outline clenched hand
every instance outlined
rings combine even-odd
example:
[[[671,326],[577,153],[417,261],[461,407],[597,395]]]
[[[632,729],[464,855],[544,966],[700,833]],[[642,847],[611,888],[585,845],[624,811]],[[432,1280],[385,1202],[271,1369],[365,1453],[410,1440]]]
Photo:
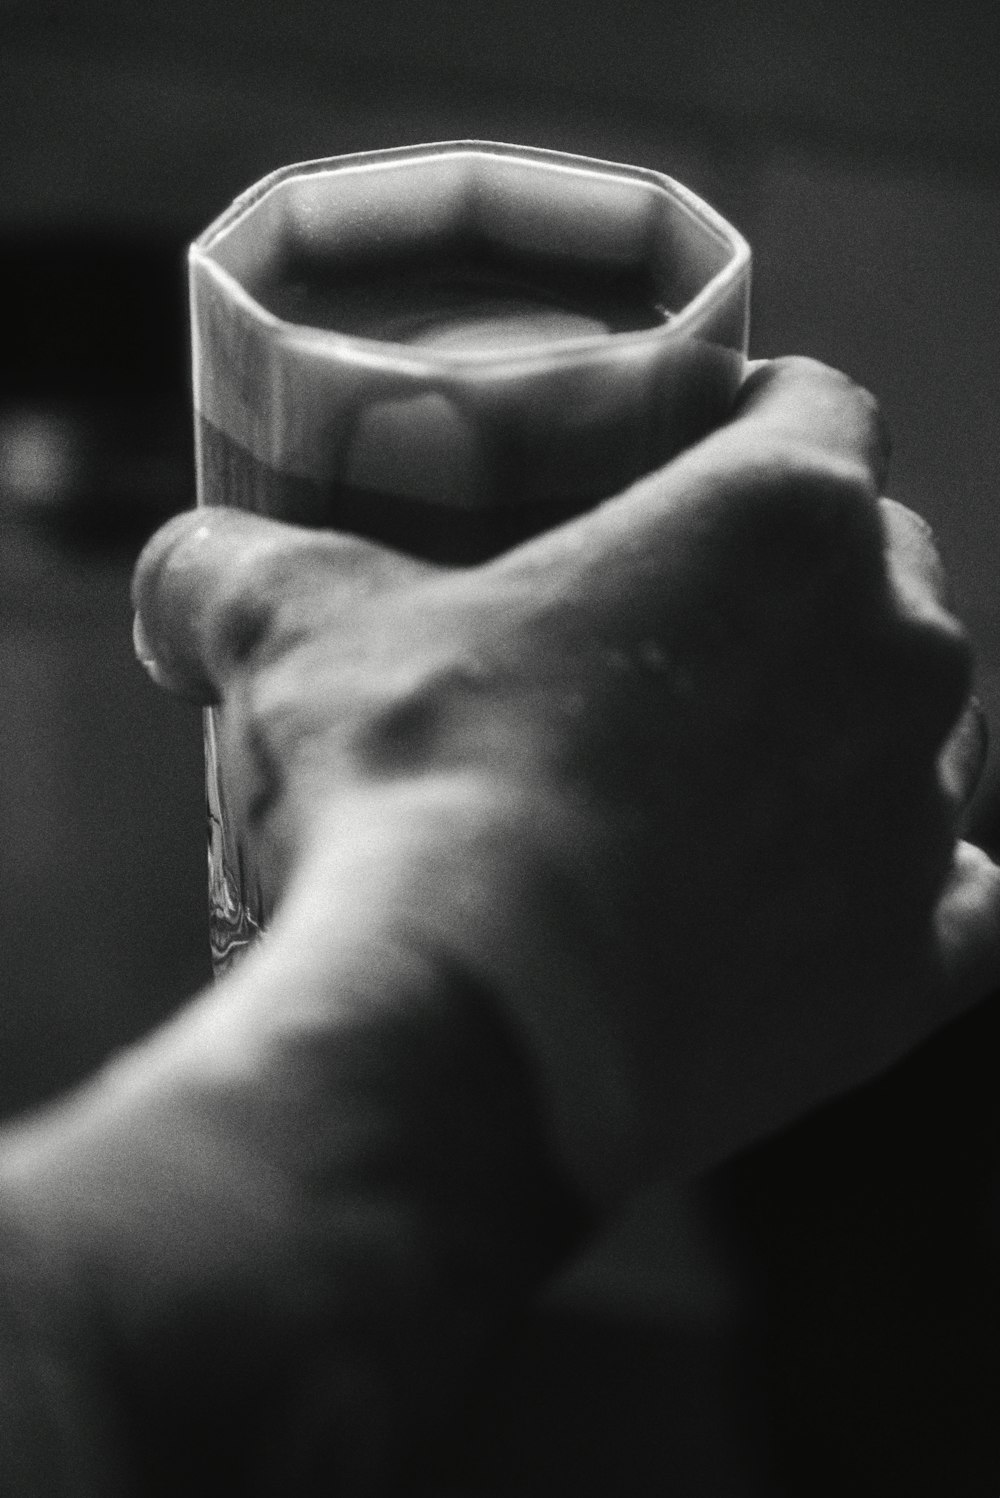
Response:
[[[690,1170],[720,1158],[883,1067],[986,990],[999,969],[1000,882],[987,858],[957,838],[963,802],[979,766],[981,742],[968,707],[970,649],[942,602],[939,564],[921,522],[880,496],[887,451],[871,397],[821,365],[795,360],[756,367],[727,426],[612,502],[483,566],[445,571],[350,537],[299,530],[220,508],[179,517],[153,540],[137,569],[136,596],[144,653],[160,683],[199,701],[222,703],[224,754],[237,817],[257,850],[277,913],[257,962],[319,982],[331,949],[384,937],[480,982],[523,1041],[562,1163],[591,1194],[610,1197],[649,1172]]]

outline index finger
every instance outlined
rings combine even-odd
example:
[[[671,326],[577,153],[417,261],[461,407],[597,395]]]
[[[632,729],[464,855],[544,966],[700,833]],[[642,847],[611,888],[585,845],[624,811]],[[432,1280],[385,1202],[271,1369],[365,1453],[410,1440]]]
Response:
[[[877,494],[885,490],[891,443],[877,400],[866,389],[841,372],[812,359],[791,357],[753,363],[738,395],[729,420],[662,472],[667,476],[674,465],[679,476],[689,467],[693,476],[714,474],[737,455],[745,459],[775,451],[808,462],[855,474]]]
[[[723,435],[750,419],[759,430],[805,444],[831,460],[859,464],[877,491],[884,491],[891,450],[890,436],[879,406],[872,393],[846,375],[813,359],[791,357],[753,363],[736,401],[730,422],[717,435]]]
[[[752,366],[727,423],[602,506],[521,547],[512,565],[563,564],[584,583],[590,599],[619,599],[634,593],[637,579],[645,578],[660,595],[691,575],[699,556],[711,556],[711,574],[719,587],[753,591],[788,579],[804,584],[813,569],[828,569],[849,557],[876,587],[885,538],[876,504],[888,469],[889,441],[876,400],[850,378],[813,360],[790,358]]]
[[[726,424],[613,499],[533,544],[553,553],[563,548],[613,568],[616,555],[633,566],[637,555],[669,551],[679,535],[722,534],[735,554],[753,530],[785,526],[824,545],[846,518],[875,542],[881,533],[875,502],[885,482],[889,456],[888,434],[874,397],[843,374],[810,359],[788,358],[753,365]]]

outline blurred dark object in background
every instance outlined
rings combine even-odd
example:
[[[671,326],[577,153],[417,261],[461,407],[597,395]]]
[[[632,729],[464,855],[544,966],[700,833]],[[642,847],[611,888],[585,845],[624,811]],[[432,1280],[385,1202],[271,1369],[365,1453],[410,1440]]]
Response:
[[[939,3],[695,0],[497,0],[490,5],[440,0],[184,0],[0,0],[0,274],[4,300],[0,368],[0,1112],[12,1113],[67,1085],[171,1011],[208,976],[199,715],[158,696],[131,661],[128,577],[137,544],[165,515],[192,502],[184,245],[249,182],[289,160],[437,139],[473,137],[537,144],[647,165],[685,180],[743,230],[755,248],[754,353],[808,353],[838,365],[879,393],[897,444],[892,491],[934,524],[979,655],[978,688],[994,725],[1000,725],[1000,88],[1000,7],[969,0]],[[890,1075],[690,1190],[657,1192],[640,1202],[551,1293],[524,1334],[489,1421],[492,1443],[476,1491],[498,1498],[670,1493],[677,1498],[996,1498],[1000,1490],[997,1181],[997,1004],[953,1027]],[[995,750],[973,816],[979,835],[1000,847],[1000,762]]]
[[[7,289],[0,374],[0,504],[9,513],[40,522],[81,543],[134,546],[171,513],[185,504],[192,490],[192,444],[189,412],[183,262],[180,248],[158,238],[66,231],[60,237],[50,232],[17,233],[0,240],[0,284]]]
[[[66,225],[61,231],[12,229],[0,241],[0,283],[5,288],[3,359],[0,369],[0,399],[104,399],[122,396],[183,399],[188,385],[183,266],[180,247],[152,234],[145,238],[113,232],[112,226],[90,230]]]
[[[1000,1390],[1000,1203],[997,1168],[1000,1157],[1000,997],[996,996],[931,1040],[876,1083],[826,1108],[724,1170],[718,1186],[756,1288],[758,1373],[764,1384],[777,1492],[790,1498],[842,1498],[855,1494],[883,1498],[991,1498],[998,1490],[1000,1447],[997,1405]]]

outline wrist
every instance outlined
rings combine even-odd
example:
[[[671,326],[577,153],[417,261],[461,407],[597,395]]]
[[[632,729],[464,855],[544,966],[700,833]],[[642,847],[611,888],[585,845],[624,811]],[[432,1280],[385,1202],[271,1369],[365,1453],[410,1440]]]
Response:
[[[337,1038],[331,1070],[321,1067],[314,1085],[323,1102],[332,1151],[312,1138],[313,1172],[320,1160],[331,1200],[348,1225],[333,1257],[340,1260],[339,1293],[349,1286],[344,1330],[326,1335],[320,1363],[334,1365],[334,1403],[309,1401],[282,1445],[295,1453],[294,1481],[274,1484],[277,1491],[312,1491],[298,1473],[325,1463],[328,1487],[330,1431],[336,1431],[337,1471],[362,1471],[374,1450],[382,1460],[420,1462],[423,1447],[454,1439],[482,1374],[488,1375],[495,1343],[545,1281],[578,1248],[590,1218],[548,1151],[523,1050],[490,999],[468,976],[391,925],[370,919],[355,942],[345,902],[332,900],[322,931],[335,934],[335,957],[324,951],[317,931],[271,927],[254,980],[270,1008],[279,985],[290,1033],[335,1002]],[[310,1113],[308,1079],[294,1089]],[[389,1470],[385,1486],[399,1483],[399,1471]]]
[[[140,1472],[169,1470],[198,1444],[198,1471],[229,1471],[235,1461],[275,1463],[275,1491],[308,1490],[295,1476],[281,1484],[282,1463],[304,1470],[314,1461],[341,1472],[394,1462],[455,1415],[489,1346],[524,1302],[579,1242],[585,1214],[550,1162],[522,1049],[487,997],[452,962],[381,919],[377,903],[355,925],[355,907],[337,892],[344,876],[317,869],[251,958],[150,1040],[117,1059],[81,1091],[10,1132],[0,1164],[0,1185],[30,1230],[40,1260],[59,1264],[101,1333],[100,1360],[115,1369],[110,1403],[128,1436]],[[260,1430],[267,1454],[233,1433],[231,1411]]]
[[[625,1192],[639,1168],[639,1125],[630,1060],[616,1022],[611,905],[601,909],[599,892],[606,882],[582,819],[565,809],[556,796],[483,777],[445,775],[387,783],[340,802],[293,882],[271,935],[318,962],[343,962],[353,947],[363,954],[373,931],[466,975],[489,1000],[521,1051],[533,1081],[552,1158],[573,1187],[594,1204],[607,1205]]]

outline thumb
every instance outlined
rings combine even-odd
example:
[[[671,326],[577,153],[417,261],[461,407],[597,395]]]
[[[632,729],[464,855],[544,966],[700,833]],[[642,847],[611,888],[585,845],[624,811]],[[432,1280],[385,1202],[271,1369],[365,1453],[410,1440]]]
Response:
[[[222,700],[233,674],[308,622],[378,588],[397,585],[431,569],[427,565],[357,537],[292,526],[238,510],[209,506],[175,516],[152,537],[141,553],[132,579],[136,655],[158,686],[204,705]]]

